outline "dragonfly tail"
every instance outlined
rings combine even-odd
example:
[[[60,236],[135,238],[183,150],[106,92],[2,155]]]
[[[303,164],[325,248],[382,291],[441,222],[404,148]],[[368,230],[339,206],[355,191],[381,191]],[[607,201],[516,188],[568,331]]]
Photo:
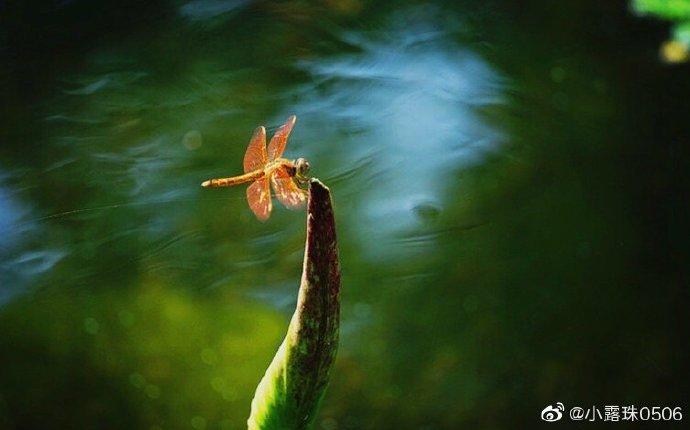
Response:
[[[251,172],[243,175],[231,177],[214,179],[207,180],[202,182],[201,186],[206,188],[209,187],[228,187],[249,182],[259,178],[259,177],[263,176],[263,171],[258,171],[254,172]]]

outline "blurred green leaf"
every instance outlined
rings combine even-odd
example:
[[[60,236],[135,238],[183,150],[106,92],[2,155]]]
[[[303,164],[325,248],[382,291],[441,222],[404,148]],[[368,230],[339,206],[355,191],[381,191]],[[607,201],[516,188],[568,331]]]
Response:
[[[636,12],[640,14],[650,14],[658,16],[660,18],[671,20],[683,20],[690,19],[690,0],[634,0],[633,7]]]

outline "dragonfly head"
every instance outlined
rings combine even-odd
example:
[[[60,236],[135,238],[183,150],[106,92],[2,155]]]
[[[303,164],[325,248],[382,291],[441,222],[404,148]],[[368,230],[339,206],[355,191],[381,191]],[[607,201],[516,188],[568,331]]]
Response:
[[[294,161],[294,163],[296,170],[295,174],[299,177],[304,178],[308,177],[308,173],[310,168],[309,162],[305,159],[303,158],[299,158]]]

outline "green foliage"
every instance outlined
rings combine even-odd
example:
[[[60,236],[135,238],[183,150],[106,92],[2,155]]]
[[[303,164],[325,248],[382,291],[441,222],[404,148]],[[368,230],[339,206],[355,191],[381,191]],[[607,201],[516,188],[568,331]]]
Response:
[[[640,14],[650,14],[668,20],[686,20],[690,19],[690,0],[633,0],[633,7],[636,12]]]
[[[0,428],[93,428],[99,423],[108,423],[104,428],[219,428],[236,429],[242,426],[253,387],[264,361],[274,347],[282,322],[278,316],[232,295],[212,295],[202,298],[175,290],[169,286],[152,282],[138,290],[80,293],[73,290],[46,292],[39,298],[18,300],[4,309],[0,316],[0,349],[5,352],[0,358]]]

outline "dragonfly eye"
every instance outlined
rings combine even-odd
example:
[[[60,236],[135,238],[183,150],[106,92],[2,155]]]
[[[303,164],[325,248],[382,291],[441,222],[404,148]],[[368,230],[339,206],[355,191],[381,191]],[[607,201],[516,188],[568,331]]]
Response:
[[[307,160],[303,158],[298,158],[295,163],[297,171],[298,176],[306,176],[310,168],[309,164]]]

